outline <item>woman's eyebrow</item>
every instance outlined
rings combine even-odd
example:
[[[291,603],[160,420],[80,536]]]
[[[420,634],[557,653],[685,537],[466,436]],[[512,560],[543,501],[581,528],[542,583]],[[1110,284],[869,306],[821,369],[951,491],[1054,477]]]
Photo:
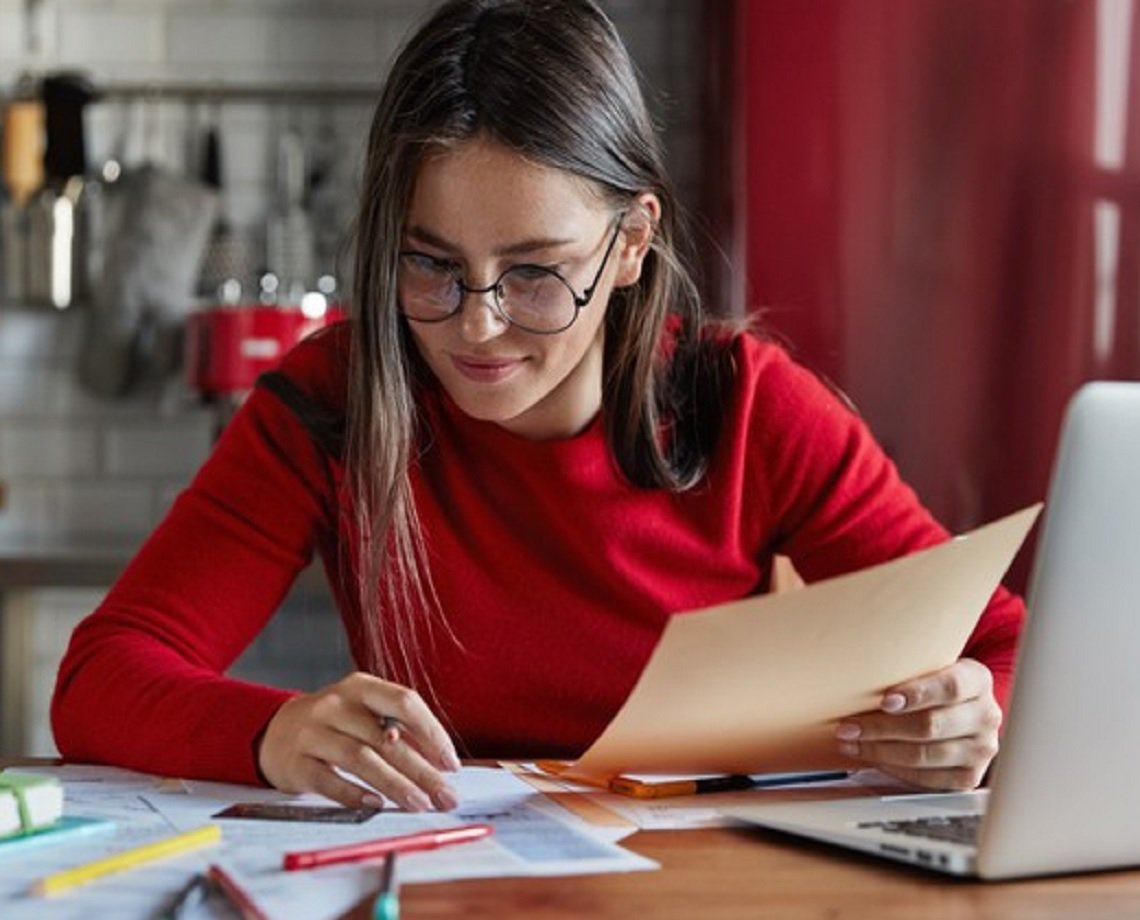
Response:
[[[569,245],[578,241],[571,238],[547,237],[536,237],[515,242],[498,248],[492,253],[498,257],[528,254]],[[450,254],[455,254],[460,251],[458,246],[442,237],[419,225],[414,225],[407,228],[406,232],[409,237]]]
[[[525,240],[496,249],[494,255],[499,256],[517,256],[566,246],[575,243],[575,239],[548,237],[539,237]]]
[[[412,225],[405,230],[409,237],[419,242],[425,243],[435,248],[451,253],[458,252],[457,247],[423,227],[416,225]]]

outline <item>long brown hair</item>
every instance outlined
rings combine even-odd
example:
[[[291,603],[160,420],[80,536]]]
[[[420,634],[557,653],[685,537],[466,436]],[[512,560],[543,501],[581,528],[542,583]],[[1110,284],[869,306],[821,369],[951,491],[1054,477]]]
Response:
[[[385,657],[400,654],[406,674],[418,672],[413,637],[416,621],[435,608],[425,544],[413,500],[409,473],[425,440],[418,427],[416,387],[421,368],[396,303],[396,259],[406,211],[419,165],[427,152],[484,136],[539,163],[584,177],[617,211],[647,190],[659,197],[662,213],[638,283],[613,292],[606,314],[603,395],[605,434],[616,465],[633,486],[681,491],[701,481],[719,426],[725,350],[709,348],[696,288],[684,266],[686,249],[677,202],[665,170],[660,146],[630,59],[612,23],[593,0],[453,0],[442,5],[411,38],[395,61],[372,122],[357,229],[352,342],[347,423],[348,508],[360,542],[354,570],[375,673],[388,673]],[[378,617],[383,600],[397,648],[382,648]]]

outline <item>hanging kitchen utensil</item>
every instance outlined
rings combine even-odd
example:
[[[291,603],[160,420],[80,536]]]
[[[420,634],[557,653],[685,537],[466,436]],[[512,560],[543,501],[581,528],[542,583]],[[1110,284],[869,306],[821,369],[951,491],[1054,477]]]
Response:
[[[219,299],[222,287],[229,281],[237,281],[244,291],[252,287],[256,268],[249,244],[245,236],[232,227],[221,204],[202,259],[197,286],[197,294],[211,301]],[[224,203],[223,143],[218,114],[215,108],[214,116],[206,128],[203,143],[202,168],[201,172],[203,184],[213,189]]]
[[[332,279],[348,277],[351,261],[349,229],[353,221],[359,196],[356,177],[355,145],[345,142],[339,131],[334,111],[329,106],[319,110],[311,157],[310,186],[307,198],[307,208],[314,231],[316,274],[320,291]]]
[[[79,372],[82,383],[103,396],[123,396],[150,380],[159,380],[172,369],[180,352],[180,333],[185,317],[193,305],[195,280],[217,208],[217,193],[198,182],[150,164],[124,177],[116,226],[109,228],[103,275],[93,293],[92,320],[80,357]]]
[[[87,260],[89,282],[92,289],[96,289],[103,274],[103,267],[111,226],[118,226],[118,220],[113,216],[120,204],[119,181],[123,175],[127,160],[126,152],[131,133],[133,104],[128,98],[117,103],[115,110],[116,119],[111,147],[103,162],[93,165],[86,187],[86,225],[88,245]]]
[[[83,120],[84,109],[96,96],[93,86],[81,74],[59,73],[46,76],[41,83],[45,114],[46,144],[44,155],[45,183],[30,204],[27,245],[27,281],[26,298],[29,302],[64,309],[87,296],[87,287],[84,185],[87,168]]]
[[[298,304],[305,292],[312,289],[314,284],[314,234],[309,215],[305,208],[305,196],[307,184],[306,154],[302,137],[294,128],[283,131],[278,142],[277,200],[267,226],[267,260],[269,270],[277,275],[280,282],[279,301],[286,304]]]
[[[8,194],[17,206],[25,207],[34,193],[40,189],[44,180],[44,131],[45,116],[42,99],[31,95],[31,89],[25,84],[25,92],[8,102],[4,110],[3,127],[3,181]]]
[[[3,125],[3,183],[6,194],[0,201],[0,299],[10,303],[24,302],[27,288],[27,249],[29,230],[29,206],[34,195],[43,186],[44,111],[38,90],[29,77],[24,77],[17,86],[15,97],[8,102],[4,110]]]

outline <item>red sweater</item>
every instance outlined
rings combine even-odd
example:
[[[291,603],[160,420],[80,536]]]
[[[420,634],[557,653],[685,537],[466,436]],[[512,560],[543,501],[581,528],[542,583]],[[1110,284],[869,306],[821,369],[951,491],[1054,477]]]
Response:
[[[600,419],[570,440],[529,441],[465,415],[439,390],[426,393],[424,409],[432,429],[431,446],[413,472],[414,493],[432,559],[438,598],[458,642],[442,636],[423,652],[438,706],[463,755],[575,755],[600,733],[631,689],[669,615],[764,591],[773,553],[785,553],[808,581],[864,567],[943,540],[947,534],[920,505],[862,423],[815,378],[773,345],[746,336],[735,345],[737,373],[720,439],[705,483],[681,495],[629,486],[608,454]],[[60,750],[67,758],[110,762],[157,773],[248,782],[257,781],[253,742],[289,692],[232,680],[223,674],[264,625],[315,551],[324,559],[355,657],[365,662],[359,606],[337,576],[351,548],[339,544],[334,503],[343,470],[335,451],[324,449],[277,392],[259,386],[227,427],[212,455],[93,615],[78,626],[62,664],[53,705],[53,725]],[[285,377],[332,416],[343,415],[348,330],[344,327],[299,345],[281,366]],[[1022,602],[1001,589],[988,606],[964,652],[993,670],[1000,701],[1006,696],[1023,610]]]

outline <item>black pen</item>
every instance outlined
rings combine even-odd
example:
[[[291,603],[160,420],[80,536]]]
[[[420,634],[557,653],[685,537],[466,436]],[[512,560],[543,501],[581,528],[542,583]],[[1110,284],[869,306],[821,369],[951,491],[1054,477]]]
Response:
[[[186,910],[207,894],[209,886],[205,875],[197,872],[179,891],[165,908],[156,916],[156,920],[178,920]]]
[[[721,776],[658,782],[621,776],[610,779],[609,789],[617,793],[638,798],[656,798],[784,786],[798,784],[826,782],[844,779],[848,776],[847,771],[809,771],[755,775],[735,774]]]
[[[390,852],[386,857],[383,865],[381,877],[381,885],[373,904],[372,920],[398,920],[399,912],[398,896],[395,878],[395,870],[396,852]]]

